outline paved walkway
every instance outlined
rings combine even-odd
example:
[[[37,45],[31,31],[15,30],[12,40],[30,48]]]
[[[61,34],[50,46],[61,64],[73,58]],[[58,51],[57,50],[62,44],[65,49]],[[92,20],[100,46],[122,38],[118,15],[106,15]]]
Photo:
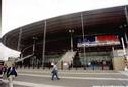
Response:
[[[27,82],[15,81],[14,80],[14,84],[19,86],[16,87],[22,86],[25,87],[64,87],[62,86],[55,86],[51,85],[39,84]],[[3,80],[3,82],[8,83],[8,80]]]
[[[76,76],[67,76],[69,77],[65,76],[61,76],[61,79],[64,79],[62,78],[67,79],[75,79],[80,80],[78,79],[91,80],[110,80],[123,81],[128,81],[128,78],[120,78],[114,77],[116,78],[112,78],[108,77],[110,78],[98,77],[89,77],[91,76],[86,77],[82,77],[78,76],[80,77]],[[46,77],[50,78],[52,76],[48,75],[42,75],[28,74],[18,74],[24,76],[28,76],[41,77]]]
[[[120,71],[118,72],[124,75],[128,76],[128,71]]]
[[[81,70],[77,69],[79,70],[59,70],[59,73],[62,74],[119,74],[119,72],[110,70],[83,70],[79,69]],[[40,74],[38,75],[44,74],[42,75],[46,74],[50,74],[51,72],[52,71],[48,69],[42,70],[44,69],[18,69],[18,71],[17,69],[18,73],[23,73],[36,74]]]
[[[18,86],[13,86],[16,87],[21,87],[19,86],[26,87],[86,87],[83,83],[83,85],[82,84],[84,80],[87,86],[88,85],[87,87],[89,87],[90,82],[87,81],[89,81],[94,82],[92,86],[90,87],[115,87],[116,86],[112,86],[113,85],[116,84],[120,84],[119,85],[118,87],[128,87],[128,72],[120,71],[119,72],[115,71],[102,71],[96,70],[98,71],[88,70],[90,71],[82,70],[69,70],[71,71],[67,70],[59,71],[59,74],[61,79],[58,83],[58,81],[49,82],[48,77],[50,80],[51,76],[51,71],[49,70],[37,70],[39,69],[35,70],[31,69],[30,70],[24,69],[20,70],[18,70],[19,75],[15,82],[13,83],[16,85],[20,85]],[[100,85],[101,83],[99,82],[106,82],[104,83],[106,86],[102,86]],[[76,86],[79,84],[76,83],[80,82],[79,85],[80,84],[83,86]],[[8,81],[6,80],[3,81],[6,83],[8,83]],[[111,84],[113,84],[110,86],[110,82],[112,82]],[[74,85],[74,86],[70,84],[73,83]],[[71,86],[66,86],[66,85],[70,85]],[[32,79],[35,78],[35,80]],[[123,85],[120,85],[121,83]],[[29,80],[34,80],[32,81]],[[100,83],[100,84],[97,84],[99,83]],[[58,85],[56,84],[60,84]],[[109,85],[109,86],[108,86],[106,85]]]

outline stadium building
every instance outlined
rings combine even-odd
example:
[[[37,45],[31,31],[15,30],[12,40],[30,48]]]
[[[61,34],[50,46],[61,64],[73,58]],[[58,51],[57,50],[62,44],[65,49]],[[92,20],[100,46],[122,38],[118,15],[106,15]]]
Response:
[[[127,50],[128,44],[127,46],[128,38],[127,40],[128,34],[128,6],[118,6],[120,7],[116,7],[100,9],[88,11],[85,11],[76,13],[64,15],[40,21],[23,26],[22,26],[7,33],[3,36],[2,41],[4,45],[10,48],[21,52],[20,58],[16,61],[18,66],[31,67],[35,68],[46,67],[50,67],[50,65],[54,62],[58,62],[58,64],[61,69],[75,67],[75,68],[79,68],[81,67],[85,69],[114,70],[123,70],[126,65],[124,62],[125,62],[125,58],[127,55]]]

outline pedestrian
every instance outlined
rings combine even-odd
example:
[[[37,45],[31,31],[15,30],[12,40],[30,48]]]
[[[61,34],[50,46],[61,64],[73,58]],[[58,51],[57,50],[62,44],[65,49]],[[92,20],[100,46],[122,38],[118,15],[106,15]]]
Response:
[[[3,68],[3,78],[6,79],[7,78],[7,74],[8,66],[5,64]]]
[[[56,65],[56,62],[53,66],[52,70],[51,74],[52,72],[52,76],[51,80],[54,80],[55,75],[56,77],[56,79],[59,80],[60,78],[58,76],[58,69]]]
[[[17,78],[17,72],[15,68],[15,65],[13,63],[12,66],[8,68],[7,72],[7,76],[9,81],[9,87],[13,87],[13,81],[16,76]]]
[[[71,70],[72,65],[72,61],[70,62],[68,62],[68,69]]]

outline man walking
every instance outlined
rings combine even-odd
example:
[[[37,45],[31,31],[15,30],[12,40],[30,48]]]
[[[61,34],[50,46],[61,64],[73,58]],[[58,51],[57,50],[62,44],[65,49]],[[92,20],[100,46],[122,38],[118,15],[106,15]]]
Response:
[[[14,78],[18,75],[17,74],[14,64],[12,64],[12,66],[8,68],[7,72],[7,76],[9,80],[9,87],[13,87],[13,82]]]
[[[54,76],[56,76],[57,80],[61,79],[58,77],[58,69],[56,65],[56,62],[53,66],[52,70],[51,74],[52,72],[52,76],[51,80],[54,80]]]

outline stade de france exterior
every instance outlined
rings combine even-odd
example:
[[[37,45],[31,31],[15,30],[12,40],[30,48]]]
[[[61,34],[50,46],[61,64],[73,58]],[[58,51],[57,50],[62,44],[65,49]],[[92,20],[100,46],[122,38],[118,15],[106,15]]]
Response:
[[[127,63],[127,59],[128,37],[128,6],[117,6],[119,7],[115,7],[93,10],[89,11],[85,11],[71,14],[63,15],[57,17],[51,18],[33,23],[23,26],[20,27],[9,32],[4,35],[2,39],[2,43],[6,46],[10,48],[21,52],[20,57],[16,62],[17,67],[40,68],[50,68],[52,63],[58,62],[57,63],[60,69],[64,69],[81,68],[88,70],[88,69],[99,70],[124,70],[125,67],[126,69]]]

